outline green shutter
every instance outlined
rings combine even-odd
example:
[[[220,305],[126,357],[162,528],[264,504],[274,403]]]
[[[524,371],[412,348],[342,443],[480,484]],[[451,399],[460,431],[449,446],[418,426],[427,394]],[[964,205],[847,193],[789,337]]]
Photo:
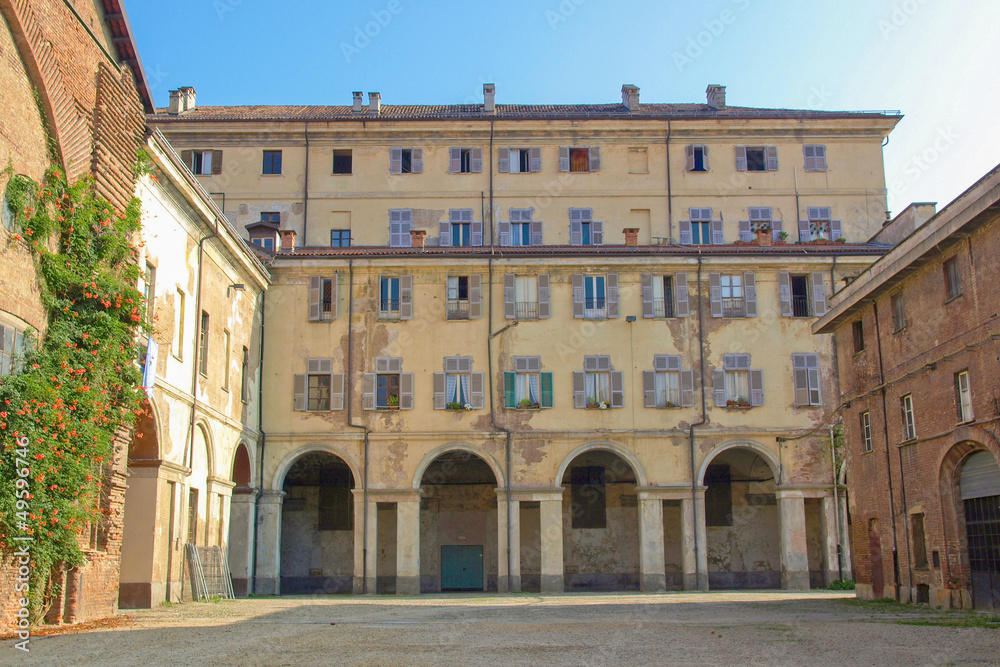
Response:
[[[505,372],[504,375],[505,380],[504,384],[505,404],[504,402],[505,408],[515,408],[515,373],[511,372]]]
[[[551,372],[540,372],[541,398],[541,408],[549,408],[553,407],[552,374]]]

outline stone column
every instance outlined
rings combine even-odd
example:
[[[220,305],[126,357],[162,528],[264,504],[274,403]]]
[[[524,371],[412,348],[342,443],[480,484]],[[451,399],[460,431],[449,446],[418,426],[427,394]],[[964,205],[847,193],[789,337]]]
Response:
[[[540,500],[540,512],[541,580],[541,593],[564,593],[563,528],[563,511],[561,492],[558,497]]]
[[[353,577],[352,586],[353,594],[360,595],[364,593],[364,556],[365,552],[364,545],[365,530],[364,521],[365,512],[364,493],[362,489],[352,489],[353,499],[353,546],[354,550],[353,559]]]
[[[657,497],[648,497],[645,492],[639,491],[638,496],[640,539],[640,584],[642,592],[663,592],[666,588],[663,519],[663,501]]]
[[[249,593],[248,586],[254,558],[253,528],[254,510],[258,493],[255,489],[236,493],[232,497],[230,503],[230,527],[228,541],[228,557],[234,591],[237,597],[244,597]]]
[[[692,539],[697,539],[697,559],[695,565],[695,590],[709,590],[709,580],[707,550],[707,528],[705,502],[705,492],[707,487],[702,486],[697,489],[695,501],[686,501],[691,504],[692,512],[691,520],[693,525],[693,532]],[[692,551],[695,545],[692,543]]]
[[[825,585],[829,585],[839,578],[837,547],[838,538],[836,513],[837,509],[833,496],[829,495],[822,498],[821,503],[822,512],[821,517],[821,531],[823,544]]]
[[[779,513],[781,572],[781,583],[783,589],[809,589],[810,585],[808,561],[804,499],[801,491],[784,490],[779,487],[776,493]]]
[[[506,492],[500,488],[496,490],[497,498],[497,592],[502,593],[510,592],[508,551],[507,550],[508,536]]]
[[[258,554],[257,569],[254,589],[255,593],[262,595],[280,595],[281,541],[281,523],[284,492],[279,490],[263,490],[260,495],[258,521],[258,541],[257,546]]]
[[[512,500],[510,504],[509,513],[510,530],[509,541],[510,555],[509,592],[519,592],[522,590],[521,586],[520,553],[521,549],[520,544],[520,500]],[[506,495],[505,493],[504,503],[506,505]],[[502,528],[506,533],[506,526]]]
[[[365,590],[367,595],[374,595],[377,591],[376,585],[377,569],[377,533],[378,529],[377,514],[377,502],[370,498],[367,503],[365,510],[368,516],[368,521],[367,534],[365,542]]]
[[[839,494],[839,514],[840,532],[841,560],[844,579],[853,581],[854,577],[853,573],[850,529],[847,522],[848,508],[847,491],[841,490]]]
[[[397,500],[397,548],[396,595],[418,595],[420,591],[420,498],[418,493],[411,498]]]

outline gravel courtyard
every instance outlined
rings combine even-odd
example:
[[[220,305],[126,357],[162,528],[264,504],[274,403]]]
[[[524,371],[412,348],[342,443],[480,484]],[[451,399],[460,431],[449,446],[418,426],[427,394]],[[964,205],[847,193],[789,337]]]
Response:
[[[0,642],[0,664],[89,665],[409,665],[770,665],[908,665],[1000,664],[1000,628],[987,617],[881,603],[863,603],[841,593],[716,592],[651,595],[594,594],[483,596],[272,598],[183,604],[131,612],[114,628],[32,638],[29,655],[14,649],[12,641]]]

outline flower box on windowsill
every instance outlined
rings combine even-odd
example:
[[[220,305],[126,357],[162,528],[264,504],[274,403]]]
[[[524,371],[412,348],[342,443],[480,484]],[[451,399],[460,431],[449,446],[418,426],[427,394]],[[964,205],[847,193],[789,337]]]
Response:
[[[587,409],[606,409],[610,408],[610,404],[606,401],[599,402],[593,402],[587,404]]]
[[[527,399],[524,399],[518,403],[515,407],[515,409],[522,410],[536,410],[540,409],[540,405]]]
[[[748,409],[752,407],[750,402],[742,399],[738,399],[736,400],[727,400],[726,405],[727,408],[744,409]]]
[[[447,410],[459,411],[463,411],[472,410],[472,406],[469,403],[463,404],[455,402],[450,402],[445,405]]]
[[[664,405],[658,406],[659,408],[664,409],[670,409],[682,407],[680,406],[668,401]]]

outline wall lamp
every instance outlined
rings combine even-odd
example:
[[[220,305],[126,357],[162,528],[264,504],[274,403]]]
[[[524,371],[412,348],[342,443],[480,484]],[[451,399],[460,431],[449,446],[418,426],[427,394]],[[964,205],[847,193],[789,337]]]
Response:
[[[246,290],[247,288],[246,284],[240,283],[236,283],[228,286],[227,289],[227,297],[229,297],[232,291],[237,291],[241,292]]]
[[[633,315],[628,315],[630,316],[626,316],[626,322],[630,323],[634,323],[637,319],[637,317]]]

